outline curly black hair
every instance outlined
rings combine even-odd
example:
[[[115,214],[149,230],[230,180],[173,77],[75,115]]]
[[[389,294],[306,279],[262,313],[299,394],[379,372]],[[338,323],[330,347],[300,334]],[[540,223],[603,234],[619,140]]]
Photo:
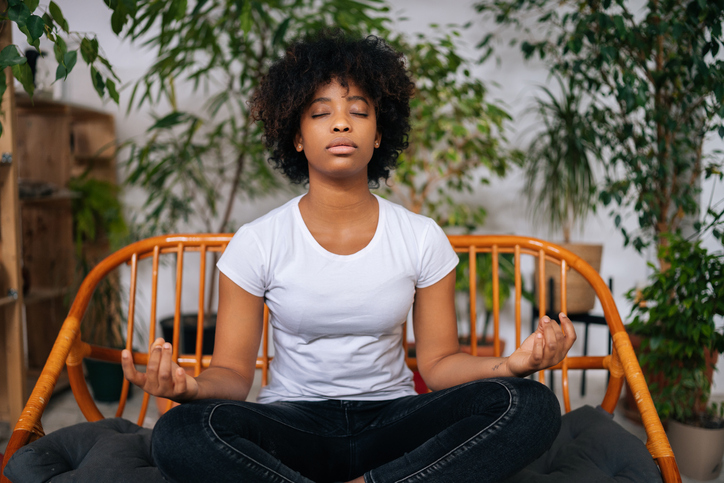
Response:
[[[307,183],[309,176],[308,164],[305,155],[294,150],[294,137],[299,132],[302,113],[311,101],[318,88],[336,80],[344,87],[353,82],[371,97],[376,110],[377,128],[384,140],[375,151],[368,165],[368,180],[371,187],[378,187],[381,179],[388,180],[391,169],[395,169],[398,156],[408,145],[410,107],[409,103],[415,88],[406,68],[403,56],[378,37],[354,38],[337,31],[323,31],[294,42],[287,49],[285,55],[273,64],[261,82],[250,103],[254,119],[263,122],[265,146],[273,152],[269,162],[295,184]]]

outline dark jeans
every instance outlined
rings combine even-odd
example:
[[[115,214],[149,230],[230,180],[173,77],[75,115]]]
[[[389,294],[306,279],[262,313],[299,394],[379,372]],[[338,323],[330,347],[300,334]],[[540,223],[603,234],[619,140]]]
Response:
[[[282,402],[262,404],[224,400],[204,400],[181,405],[171,410],[158,421],[153,432],[152,451],[156,464],[167,479],[177,482],[228,482],[252,483],[311,482],[323,483],[349,480],[364,474],[366,483],[411,482],[441,483],[490,482],[502,480],[533,461],[551,445],[560,428],[560,407],[553,393],[542,384],[527,379],[502,378],[482,380],[427,394],[384,401],[362,401]]]

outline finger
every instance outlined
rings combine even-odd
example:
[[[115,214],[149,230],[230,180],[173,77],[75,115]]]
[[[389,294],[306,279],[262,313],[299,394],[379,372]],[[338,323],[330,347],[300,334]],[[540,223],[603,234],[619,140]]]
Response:
[[[154,385],[158,385],[158,377],[160,362],[161,362],[162,346],[158,345],[154,342],[150,350],[148,362],[146,369],[146,373],[147,377]]]
[[[550,354],[555,354],[558,347],[558,334],[562,337],[562,333],[561,333],[557,323],[549,318],[546,317],[547,321],[544,321],[543,336],[544,336],[545,344],[544,350]],[[557,335],[556,330],[559,330]]]
[[[145,380],[145,374],[138,372],[135,367],[132,360],[131,354],[129,350],[124,349],[122,352],[121,363],[124,375],[130,382],[136,385],[143,387]]]
[[[172,354],[172,346],[168,343],[163,343],[161,347],[161,354],[158,371],[159,383],[163,388],[172,387],[173,383]]]
[[[572,322],[565,313],[560,313],[559,315],[561,323],[561,327],[565,335],[566,340],[565,344],[566,344],[567,349],[570,349],[577,338],[576,332]]]
[[[544,356],[544,352],[545,340],[543,334],[537,333],[534,340],[533,349],[530,356],[532,364],[534,368],[538,368],[543,360]]]
[[[186,374],[183,368],[177,367],[174,372],[174,391],[176,395],[180,395],[185,393],[187,389],[187,381]]]
[[[158,338],[154,340],[154,341],[151,345],[150,349],[152,350],[154,347],[161,346],[165,343],[165,340],[162,338]]]

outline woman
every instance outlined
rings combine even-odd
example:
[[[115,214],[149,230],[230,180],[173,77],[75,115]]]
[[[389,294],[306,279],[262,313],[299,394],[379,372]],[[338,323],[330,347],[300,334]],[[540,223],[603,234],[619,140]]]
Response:
[[[271,160],[294,183],[308,183],[308,192],[238,230],[219,262],[219,301],[215,346],[211,367],[194,379],[171,360],[171,345],[160,339],[154,342],[145,374],[135,371],[128,352],[123,353],[125,377],[149,393],[184,403],[165,414],[154,428],[152,449],[158,467],[170,481],[317,482],[434,482],[499,481],[529,463],[551,445],[560,425],[560,410],[555,397],[545,386],[522,377],[560,362],[576,339],[571,322],[562,315],[563,329],[546,317],[520,348],[507,358],[478,358],[459,352],[453,299],[457,258],[441,229],[434,222],[371,194],[370,188],[387,178],[407,140],[410,97],[414,90],[402,57],[379,38],[353,39],[329,33],[294,44],[270,70],[252,101],[253,112],[264,124],[266,143],[273,153]],[[262,388],[257,403],[244,402],[252,384],[262,329],[263,303],[270,308],[275,350],[270,385]],[[411,373],[406,366],[400,337],[411,306],[419,370],[432,393],[414,395]]]

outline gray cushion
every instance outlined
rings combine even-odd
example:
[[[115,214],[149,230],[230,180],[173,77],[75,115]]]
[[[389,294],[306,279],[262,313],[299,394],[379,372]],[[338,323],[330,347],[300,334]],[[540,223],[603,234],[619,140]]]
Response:
[[[165,481],[151,459],[150,444],[151,430],[142,428],[124,419],[108,419],[93,423],[82,423],[56,431],[19,450],[11,459],[4,473],[15,483],[35,483],[52,479],[54,483],[75,482],[104,482],[152,483]],[[563,416],[560,433],[550,449],[528,467],[510,479],[508,483],[596,483],[633,482],[649,483],[661,481],[660,473],[644,444],[640,440],[613,421],[612,416],[600,409],[585,406]]]
[[[562,425],[558,436],[550,449],[530,465],[510,479],[505,483],[602,483],[635,482],[650,483],[663,481],[658,468],[642,441],[613,421],[613,416],[599,407],[584,406],[568,413],[562,419]]]
[[[150,450],[151,430],[139,426],[124,419],[114,418],[91,423],[81,423],[55,431],[18,450],[9,461],[4,473],[13,483],[33,483],[44,482],[51,479],[54,483],[77,482],[160,483],[167,482],[153,463]]]

